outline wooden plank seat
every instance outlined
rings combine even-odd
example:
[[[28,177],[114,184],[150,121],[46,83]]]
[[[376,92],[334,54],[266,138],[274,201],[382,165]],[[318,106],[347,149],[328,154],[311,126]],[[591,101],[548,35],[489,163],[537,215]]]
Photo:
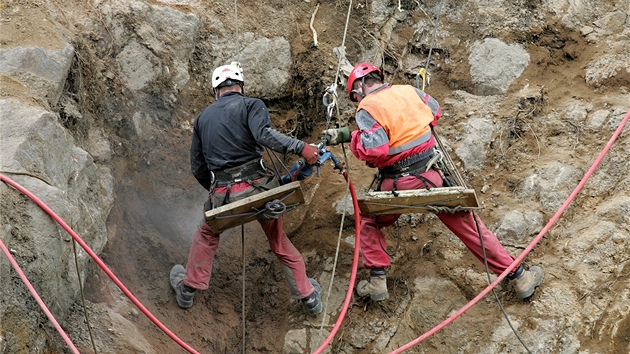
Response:
[[[453,211],[476,209],[480,208],[478,200],[474,189],[468,189],[465,187],[458,186],[454,187],[447,187],[435,188],[428,190],[424,189],[396,191],[398,196],[394,196],[391,191],[368,191],[365,195],[358,197],[358,203],[362,214],[369,215],[383,215],[426,212]]]
[[[205,219],[213,232],[223,231],[233,227],[238,226],[256,219],[260,215],[256,212],[265,209],[266,204],[276,199],[282,201],[286,207],[287,211],[292,210],[300,204],[304,202],[304,197],[300,181],[295,181],[267,191],[245,198],[205,212]]]

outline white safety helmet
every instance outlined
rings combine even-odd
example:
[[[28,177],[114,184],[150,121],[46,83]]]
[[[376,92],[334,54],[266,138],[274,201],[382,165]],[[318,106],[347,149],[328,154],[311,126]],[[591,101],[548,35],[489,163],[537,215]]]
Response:
[[[238,62],[233,62],[230,64],[221,66],[217,68],[213,71],[212,78],[212,85],[213,89],[215,89],[228,80],[238,81],[238,83],[243,84],[244,81],[243,76],[243,70]],[[237,84],[235,82],[231,84]]]

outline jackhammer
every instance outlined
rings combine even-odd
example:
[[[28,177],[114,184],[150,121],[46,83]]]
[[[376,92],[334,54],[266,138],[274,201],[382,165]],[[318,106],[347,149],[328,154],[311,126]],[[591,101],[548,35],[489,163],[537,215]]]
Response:
[[[326,147],[326,140],[325,138],[315,146],[319,153],[318,161],[313,165],[308,165],[303,158],[298,159],[292,166],[289,172],[280,178],[280,183],[283,185],[295,181],[304,180],[313,174],[313,166],[315,166],[317,178],[319,177],[321,167],[326,161],[331,160],[334,165],[334,169],[339,170],[341,174],[345,166],[334,156],[332,152],[328,151]]]

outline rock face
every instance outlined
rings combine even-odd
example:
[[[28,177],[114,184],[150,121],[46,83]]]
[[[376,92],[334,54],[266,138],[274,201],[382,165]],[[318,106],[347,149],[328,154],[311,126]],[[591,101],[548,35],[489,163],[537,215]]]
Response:
[[[63,91],[75,53],[72,44],[63,41],[58,29],[50,25],[47,34],[52,40],[0,48],[0,74],[8,85],[3,88],[4,97],[0,98],[0,124],[2,128],[0,136],[0,171],[35,195],[76,231],[94,252],[100,253],[107,241],[106,221],[113,203],[113,178],[109,167],[96,164],[90,154],[76,144],[71,132],[61,125],[59,114],[50,108],[58,103]],[[67,317],[71,309],[80,299],[80,286],[85,282],[90,258],[79,246],[75,255],[72,237],[58,225],[45,212],[14,189],[3,183],[0,187],[0,219],[3,240],[53,314],[60,319]],[[48,321],[4,257],[0,271],[0,280],[4,286],[0,287],[0,348],[6,352],[41,352],[57,347],[39,328]],[[43,29],[26,27],[20,30],[37,34]],[[3,27],[2,36],[12,34]],[[22,88],[10,92],[10,88]],[[22,25],[32,23],[25,20]]]
[[[37,107],[29,106],[18,100],[0,100],[0,119],[3,129],[1,144],[5,147],[0,162],[0,170],[32,193],[47,205],[80,235],[93,251],[100,252],[108,239],[105,223],[113,202],[112,176],[108,168],[98,168],[86,151],[76,146],[70,134],[58,123],[55,114]],[[30,261],[22,264],[41,296],[50,304],[56,304],[50,309],[60,318],[67,316],[69,309],[79,298],[79,275],[82,283],[86,278],[86,267],[90,259],[86,252],[78,252],[75,259],[71,237],[34,203],[25,203],[25,197],[3,184],[0,193],[4,241],[17,259]],[[14,335],[20,339],[24,333],[18,334],[13,331],[19,328],[25,329],[34,343],[46,341],[31,326],[43,318],[30,316],[34,304],[30,297],[23,294],[24,288],[7,267],[3,267],[1,278],[13,287],[4,286],[0,291],[3,304],[0,313],[1,325],[10,344]],[[8,349],[19,349],[25,342],[20,341],[19,346],[8,345]],[[75,260],[82,271],[78,276],[75,269]],[[24,321],[35,321],[25,326]]]
[[[309,275],[318,279],[324,290],[325,314],[315,320],[303,316],[301,303],[290,302],[282,271],[257,224],[244,227],[245,248],[236,229],[224,233],[209,290],[197,292],[193,311],[180,311],[166,278],[171,265],[184,262],[207,195],[190,174],[188,159],[192,119],[215,98],[210,85],[212,68],[237,60],[244,68],[246,93],[266,101],[275,128],[309,142],[318,141],[321,129],[353,122],[354,107],[347,99],[344,74],[353,63],[369,60],[382,67],[389,83],[413,85],[424,65],[433,76],[426,90],[441,103],[444,113],[435,131],[467,181],[479,192],[481,219],[497,234],[509,252],[516,257],[543,228],[580,181],[629,109],[630,3],[610,0],[486,1],[421,2],[376,0],[356,3],[349,9],[339,2],[257,2],[164,0],[150,1],[104,0],[88,4],[78,0],[49,2],[9,0],[0,6],[0,173],[23,185],[65,220],[160,320],[200,352],[233,352],[242,346],[249,352],[313,353],[332,330],[350,285],[355,235],[353,208],[343,178],[323,166],[321,175],[304,182],[306,203],[284,219],[287,232],[304,257]],[[629,164],[630,142],[626,128],[566,214],[525,260],[546,269],[545,281],[528,302],[516,301],[505,286],[495,289],[508,317],[533,353],[590,353],[629,352],[630,322],[629,262],[630,242]],[[494,277],[433,214],[409,214],[400,219],[399,231],[384,229],[392,261],[388,276],[390,299],[379,304],[352,299],[341,330],[324,353],[384,353],[399,348],[435,326],[475,297]],[[95,346],[103,353],[171,353],[182,349],[156,330],[77,245],[76,264],[72,238],[30,200],[5,184],[0,184],[0,236],[55,316],[84,353],[93,349],[86,329],[79,284],[84,285],[89,316],[96,333]],[[0,353],[56,353],[69,351],[4,257],[0,257]],[[490,295],[416,350],[425,353],[522,353],[523,348]],[[351,176],[360,194],[371,182],[375,172],[337,146],[329,148],[339,157],[345,156]],[[334,86],[338,110],[325,112],[321,94]],[[246,337],[235,331],[246,320]],[[351,9],[348,32],[344,33],[347,11]],[[244,299],[239,279],[246,279]],[[359,278],[366,276],[359,260]],[[316,31],[320,44],[312,43]]]

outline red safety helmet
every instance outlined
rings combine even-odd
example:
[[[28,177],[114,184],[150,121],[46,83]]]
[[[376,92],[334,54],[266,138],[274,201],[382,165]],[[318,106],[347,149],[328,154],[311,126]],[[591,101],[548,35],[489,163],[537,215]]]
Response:
[[[372,64],[368,62],[364,62],[356,65],[352,70],[348,78],[347,85],[347,90],[349,97],[351,101],[355,102],[358,101],[354,99],[352,93],[354,82],[358,79],[365,77],[371,73],[376,72],[382,81],[384,81],[384,76],[382,70]]]

